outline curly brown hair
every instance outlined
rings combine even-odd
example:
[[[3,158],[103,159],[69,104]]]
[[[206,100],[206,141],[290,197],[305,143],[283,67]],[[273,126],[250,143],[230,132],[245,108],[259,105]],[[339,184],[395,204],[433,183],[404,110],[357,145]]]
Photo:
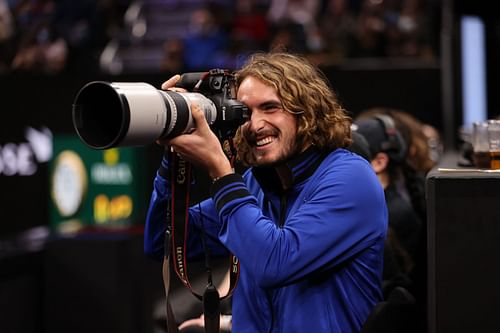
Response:
[[[282,52],[272,52],[268,53],[255,53],[241,69],[236,72],[237,86],[247,77],[253,77],[259,79],[265,84],[275,89],[285,111],[289,112],[297,117],[297,142],[301,148],[311,144],[321,149],[332,149],[349,146],[352,142],[351,135],[351,118],[340,104],[336,95],[329,85],[328,81],[320,69],[313,65],[305,58],[301,56]],[[238,133],[236,140],[240,159],[247,163],[252,162],[249,152],[250,148],[242,135]]]

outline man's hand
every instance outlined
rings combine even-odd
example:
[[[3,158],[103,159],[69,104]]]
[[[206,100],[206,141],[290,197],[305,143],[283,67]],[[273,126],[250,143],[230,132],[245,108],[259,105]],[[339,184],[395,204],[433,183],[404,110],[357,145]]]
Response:
[[[163,90],[168,90],[178,92],[186,92],[188,91],[182,88],[176,88],[175,86],[180,79],[181,77],[178,73],[162,83],[161,88]],[[165,149],[169,149],[169,145],[167,140],[161,139],[156,141],[157,144],[165,147]]]
[[[205,169],[212,178],[219,178],[233,172],[232,167],[228,159],[223,150],[219,140],[210,128],[199,105],[191,104],[191,112],[195,125],[195,129],[191,133],[180,135],[169,140],[159,140],[156,142],[160,145],[171,148],[184,159]],[[175,88],[175,84],[181,79],[179,74],[173,76],[162,84],[161,87],[164,90],[170,90],[180,92],[187,92],[182,88]]]
[[[196,104],[191,104],[191,111],[195,125],[194,131],[188,134],[184,134],[176,137],[168,141],[168,145],[185,160],[202,167],[206,170],[211,178],[218,178],[233,172],[232,167],[222,148],[220,141],[210,128],[200,107]]]
[[[166,81],[162,83],[161,88],[163,90],[168,90],[171,88],[175,87],[175,84],[180,80],[180,76],[181,75],[177,74],[173,76]],[[182,88],[177,88],[180,89]]]

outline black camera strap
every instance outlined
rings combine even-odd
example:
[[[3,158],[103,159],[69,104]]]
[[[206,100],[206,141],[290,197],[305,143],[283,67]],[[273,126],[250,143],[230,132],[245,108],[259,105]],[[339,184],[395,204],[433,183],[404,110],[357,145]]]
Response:
[[[169,162],[171,173],[171,191],[172,195],[170,205],[170,213],[171,227],[169,236],[171,243],[171,255],[175,272],[185,286],[190,290],[193,295],[203,303],[203,308],[205,319],[205,332],[210,333],[219,333],[220,306],[220,302],[225,299],[231,296],[236,286],[239,273],[239,259],[230,253],[229,271],[230,281],[229,289],[226,295],[220,297],[216,287],[212,283],[211,269],[207,266],[208,278],[208,283],[202,296],[192,288],[188,275],[186,245],[188,234],[188,230],[190,191],[192,168],[190,163],[184,160],[174,152],[169,152]]]

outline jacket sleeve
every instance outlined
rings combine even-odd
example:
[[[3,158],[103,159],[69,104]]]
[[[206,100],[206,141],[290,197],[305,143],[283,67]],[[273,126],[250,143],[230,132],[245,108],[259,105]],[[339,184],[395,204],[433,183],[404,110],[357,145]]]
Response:
[[[171,187],[168,178],[168,164],[164,158],[160,167],[154,179],[152,192],[146,218],[144,233],[144,252],[147,256],[157,260],[162,260],[164,255],[165,239],[165,232],[172,222],[168,220],[169,201],[171,200]],[[210,249],[210,253],[214,255],[220,255],[228,252],[218,241],[218,234],[220,227],[217,216],[213,207],[213,200],[210,198],[189,208],[189,222],[187,232],[188,236],[187,249],[187,255],[193,260],[202,256],[205,250],[205,246]],[[201,238],[205,238],[204,246]]]
[[[367,163],[357,162],[353,163],[339,163],[316,174],[307,186],[305,195],[296,208],[289,211],[284,227],[280,228],[270,219],[263,215],[256,198],[250,194],[245,182],[240,176],[232,175],[222,178],[212,186],[212,193],[222,224],[220,239],[240,260],[254,277],[261,287],[274,287],[292,283],[310,274],[339,267],[361,253],[368,259],[371,247],[379,248],[385,237],[387,225],[387,213],[383,191],[373,171]],[[373,249],[373,258],[377,251]]]
[[[164,255],[164,248],[165,234],[169,221],[167,220],[168,210],[167,212],[168,199],[170,201],[169,182],[157,173],[153,185],[153,190],[151,195],[149,207],[147,212],[144,233],[144,251],[147,256],[158,260],[162,260]]]

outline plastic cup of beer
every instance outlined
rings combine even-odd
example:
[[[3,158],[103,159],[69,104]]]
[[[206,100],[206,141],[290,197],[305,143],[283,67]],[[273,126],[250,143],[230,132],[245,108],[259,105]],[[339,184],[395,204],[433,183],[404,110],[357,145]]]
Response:
[[[483,169],[500,169],[500,120],[490,120],[483,122],[474,122],[473,125],[472,137],[473,153],[473,160],[475,167]]]
[[[473,157],[473,161],[474,165],[478,168],[489,168],[490,164],[489,159],[489,154],[488,131],[488,122],[474,122],[473,125],[472,135]]]

